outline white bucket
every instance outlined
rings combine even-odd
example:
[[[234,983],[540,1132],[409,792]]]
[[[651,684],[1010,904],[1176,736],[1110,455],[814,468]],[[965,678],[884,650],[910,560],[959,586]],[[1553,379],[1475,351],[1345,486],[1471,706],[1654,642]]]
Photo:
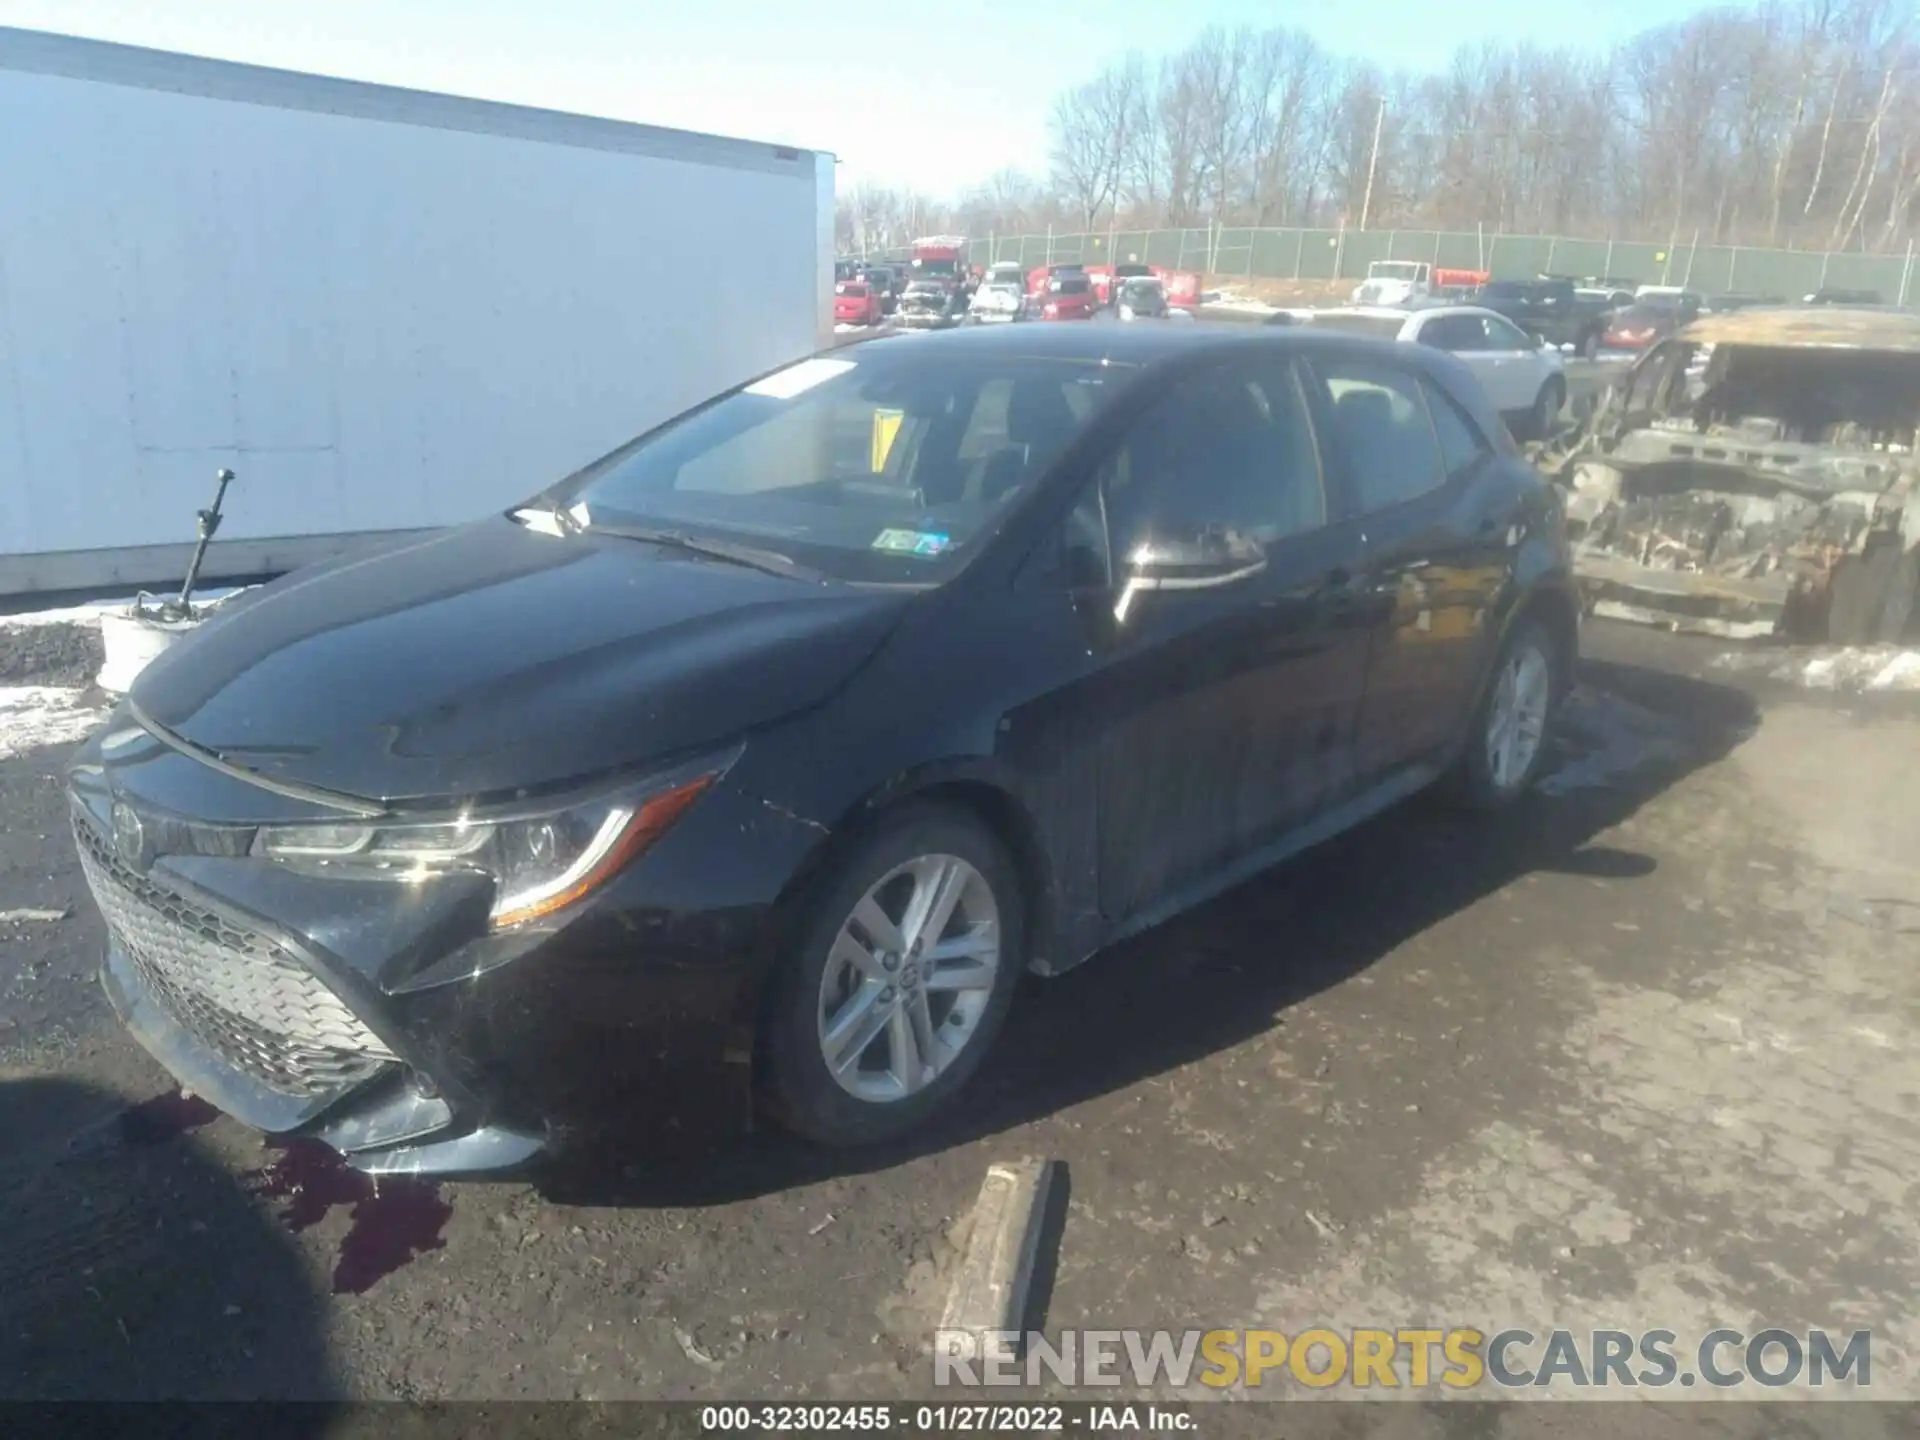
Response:
[[[200,614],[178,621],[162,621],[150,615],[129,610],[110,612],[100,618],[105,662],[95,680],[101,689],[116,695],[125,694],[140,671],[178,638],[196,628],[204,617]]]

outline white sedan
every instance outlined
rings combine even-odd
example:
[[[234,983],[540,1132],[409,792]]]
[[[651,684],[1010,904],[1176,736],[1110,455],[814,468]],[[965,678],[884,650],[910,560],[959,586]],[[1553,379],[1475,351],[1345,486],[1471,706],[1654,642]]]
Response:
[[[1567,392],[1562,358],[1557,348],[1539,344],[1504,317],[1492,311],[1473,306],[1437,306],[1413,309],[1392,307],[1355,307],[1314,312],[1307,322],[1312,326],[1431,346],[1451,352],[1472,370],[1518,439],[1541,438],[1548,433],[1565,402]]]

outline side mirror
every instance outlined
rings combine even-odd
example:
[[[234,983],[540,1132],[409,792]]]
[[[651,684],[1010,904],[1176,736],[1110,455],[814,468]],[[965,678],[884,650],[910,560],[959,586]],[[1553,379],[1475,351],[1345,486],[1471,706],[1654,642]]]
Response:
[[[1232,530],[1213,530],[1194,537],[1169,540],[1151,539],[1135,547],[1123,566],[1124,580],[1114,610],[1116,620],[1124,620],[1137,595],[1148,592],[1214,589],[1247,581],[1264,572],[1268,564],[1265,551],[1247,536]]]

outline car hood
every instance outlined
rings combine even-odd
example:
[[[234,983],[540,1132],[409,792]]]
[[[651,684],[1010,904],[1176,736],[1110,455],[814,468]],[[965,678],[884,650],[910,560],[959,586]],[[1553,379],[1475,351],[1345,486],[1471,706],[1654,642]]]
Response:
[[[129,695],[141,715],[226,762],[265,777],[383,801],[460,798],[560,784],[719,742],[822,701],[877,647],[908,602],[906,593],[806,582],[625,538],[541,535],[503,517],[296,572],[231,604],[145,668]]]

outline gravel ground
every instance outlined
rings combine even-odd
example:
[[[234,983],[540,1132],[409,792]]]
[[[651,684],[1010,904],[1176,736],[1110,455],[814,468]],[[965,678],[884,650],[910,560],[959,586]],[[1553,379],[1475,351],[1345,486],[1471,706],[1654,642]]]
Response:
[[[90,687],[104,660],[99,626],[82,622],[65,621],[0,629],[0,686],[66,686],[79,688]]]
[[[1920,707],[1911,696],[1815,695],[1713,663],[1722,647],[1598,624],[1553,780],[1510,816],[1472,823],[1416,802],[1024,996],[975,1098],[952,1123],[907,1148],[848,1161],[763,1135],[692,1156],[630,1155],[548,1185],[371,1186],[300,1150],[280,1151],[178,1096],[108,1017],[90,975],[102,938],[66,839],[57,746],[0,761],[0,909],[74,907],[65,920],[0,925],[0,1187],[12,1222],[0,1232],[0,1395],[567,1398],[926,1395],[924,1344],[955,1256],[956,1231],[991,1160],[1038,1154],[1064,1161],[1066,1199],[1038,1299],[1045,1327],[1451,1324],[1755,1330],[1767,1324],[1874,1329],[1874,1394],[1920,1397],[1911,1297],[1920,1281],[1920,975],[1913,964],[1920,925]]]

